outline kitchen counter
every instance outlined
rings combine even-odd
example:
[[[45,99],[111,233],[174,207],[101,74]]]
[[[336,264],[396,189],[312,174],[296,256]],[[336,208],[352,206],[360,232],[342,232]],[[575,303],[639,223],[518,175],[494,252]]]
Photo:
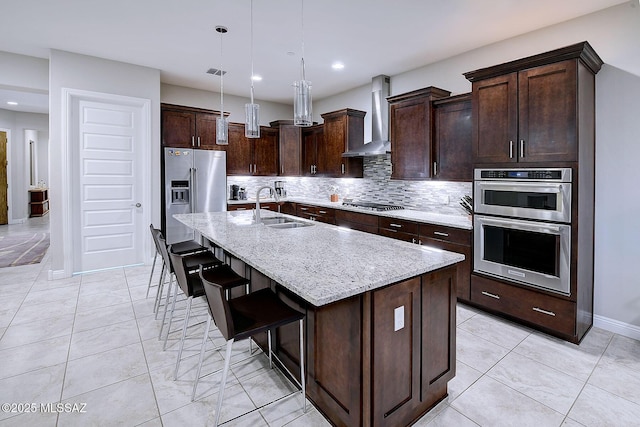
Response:
[[[472,230],[472,221],[470,216],[466,215],[458,215],[444,214],[408,209],[385,211],[374,211],[366,209],[343,205],[342,201],[336,202],[331,202],[323,199],[300,197],[287,197],[280,200],[284,202],[303,203],[330,208],[369,214],[378,216],[402,219],[423,223],[445,226],[469,230]],[[247,200],[227,200],[228,205],[239,204],[255,203],[255,199]],[[275,202],[275,199],[271,198],[263,200],[261,197],[261,203]]]
[[[261,217],[286,216],[301,222],[309,222],[312,226],[287,229],[276,229],[260,224],[254,224],[251,211],[241,211],[174,215],[176,219],[194,229],[215,244],[316,307],[321,306],[414,277],[463,261],[464,255],[409,243],[380,236],[310,221],[261,209]]]

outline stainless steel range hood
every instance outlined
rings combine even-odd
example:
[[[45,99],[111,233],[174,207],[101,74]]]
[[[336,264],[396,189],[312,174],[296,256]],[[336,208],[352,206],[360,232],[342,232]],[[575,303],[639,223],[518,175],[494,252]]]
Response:
[[[348,151],[342,154],[343,157],[359,157],[383,155],[390,152],[391,146],[388,137],[388,130],[389,112],[388,103],[386,99],[390,94],[390,77],[385,75],[379,75],[372,78],[372,141],[356,147],[349,147]]]

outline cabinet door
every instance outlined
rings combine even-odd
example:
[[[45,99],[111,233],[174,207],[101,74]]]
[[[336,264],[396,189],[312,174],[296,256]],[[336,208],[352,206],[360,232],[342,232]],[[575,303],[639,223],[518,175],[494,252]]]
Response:
[[[244,124],[229,123],[228,144],[226,147],[227,157],[227,175],[249,175],[253,172],[252,151],[251,144],[244,135]]]
[[[465,255],[465,260],[457,264],[457,275],[456,294],[457,298],[466,301],[470,301],[471,260],[471,247],[436,239],[420,236],[421,245],[429,246],[448,251],[459,253]]]
[[[434,151],[433,155],[434,161],[433,178],[451,181],[473,181],[473,168],[471,151],[472,129],[472,118],[471,97],[468,95],[453,102],[434,104]]]
[[[472,143],[472,153],[474,163],[494,163],[517,162],[516,154],[518,142],[518,102],[517,73],[510,74],[473,82],[472,97],[473,130]]]
[[[390,137],[391,141],[392,179],[422,179],[430,177],[431,161],[431,151],[429,130],[431,126],[431,110],[428,99],[422,97],[421,99],[409,100],[391,104],[390,108],[391,126]]]
[[[323,129],[323,143],[318,146],[317,155],[318,175],[329,177],[340,177],[343,172],[343,163],[342,154],[345,150],[346,126],[346,117],[336,119],[326,120]]]
[[[191,112],[185,112],[170,110],[162,110],[162,142],[163,146],[169,147],[192,148],[195,138],[196,128],[195,113]]]
[[[253,174],[256,175],[269,176],[278,174],[278,146],[277,148],[278,133],[276,129],[261,127],[261,134],[260,138],[252,140],[253,144],[253,157],[254,165]]]
[[[416,278],[373,292],[373,303],[372,369],[373,407],[373,425],[382,426],[390,426],[407,425],[411,418],[412,411],[420,402],[420,365],[421,301],[421,279]]]
[[[279,174],[282,176],[300,176],[302,171],[302,130],[300,127],[291,125],[280,125],[279,146],[279,153],[280,169]]]
[[[577,65],[575,59],[533,68],[520,72],[518,76],[519,96],[519,134],[518,153],[520,162],[569,161],[577,161]]]
[[[216,145],[216,119],[220,116],[212,113],[196,113],[196,146],[197,148],[213,150],[225,150],[225,145]]]
[[[302,174],[305,176],[310,176],[314,175],[314,170],[317,164],[317,151],[318,143],[322,141],[322,127],[318,126],[319,127],[307,128],[302,130],[303,156],[303,163]]]

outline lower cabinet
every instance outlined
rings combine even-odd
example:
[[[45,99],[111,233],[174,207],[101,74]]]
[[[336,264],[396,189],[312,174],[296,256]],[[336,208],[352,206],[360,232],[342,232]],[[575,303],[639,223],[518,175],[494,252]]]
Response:
[[[335,426],[404,426],[413,423],[447,395],[447,382],[455,376],[455,341],[456,267],[452,266],[403,281],[393,285],[321,307],[307,307],[307,395]],[[294,342],[298,334],[291,338],[279,337],[283,342]]]
[[[331,224],[335,224],[335,209],[312,205],[302,204],[297,204],[296,209],[296,215],[300,217],[314,221],[319,221],[325,223]]]
[[[516,285],[509,284],[474,274],[471,278],[471,302],[488,310],[515,318],[521,322],[529,323],[537,328],[575,343],[578,339],[576,328],[576,303],[572,301],[533,290],[523,288]]]
[[[378,234],[378,216],[337,209],[335,212],[335,224],[342,227],[367,232],[374,234]]]

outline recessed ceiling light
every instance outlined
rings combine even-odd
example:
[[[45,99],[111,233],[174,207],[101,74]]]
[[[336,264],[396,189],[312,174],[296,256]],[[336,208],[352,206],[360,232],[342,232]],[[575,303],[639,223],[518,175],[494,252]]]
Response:
[[[262,81],[262,76],[258,75],[253,75],[252,78],[253,81]]]
[[[12,101],[7,101],[7,104],[10,105],[14,106],[18,105],[18,102]]]
[[[335,70],[340,70],[344,69],[344,64],[340,62],[335,62],[332,64],[332,68]]]

